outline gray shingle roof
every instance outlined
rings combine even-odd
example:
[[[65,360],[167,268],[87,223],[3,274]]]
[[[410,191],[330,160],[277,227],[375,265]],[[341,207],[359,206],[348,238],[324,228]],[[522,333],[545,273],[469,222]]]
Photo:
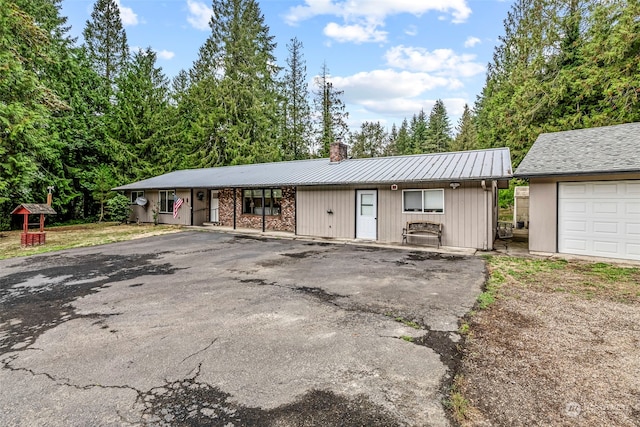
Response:
[[[535,142],[515,172],[514,176],[522,177],[597,174],[621,172],[640,172],[640,123],[629,123],[620,125],[541,134]]]
[[[22,208],[26,209],[29,213],[34,214],[51,214],[55,215],[56,211],[50,206],[46,204],[41,204],[25,203],[17,206],[12,212],[12,214],[19,210]]]
[[[492,179],[504,180],[512,178],[512,169],[509,148],[504,148],[462,152],[444,153],[345,160],[339,163],[330,163],[328,159],[318,159],[185,170],[177,171],[115,188],[115,190],[132,190],[194,188],[267,187],[294,186],[383,184],[409,182]]]

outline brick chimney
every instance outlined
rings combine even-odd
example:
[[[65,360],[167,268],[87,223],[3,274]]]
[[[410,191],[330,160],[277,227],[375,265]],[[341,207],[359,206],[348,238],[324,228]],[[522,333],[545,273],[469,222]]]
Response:
[[[330,145],[330,163],[338,163],[344,160],[347,160],[347,145],[342,143],[341,141],[337,141]]]

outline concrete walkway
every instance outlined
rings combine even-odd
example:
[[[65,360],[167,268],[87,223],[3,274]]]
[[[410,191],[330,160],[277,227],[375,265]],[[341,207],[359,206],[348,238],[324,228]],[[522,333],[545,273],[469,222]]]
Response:
[[[267,238],[273,238],[315,242],[323,242],[335,244],[355,245],[376,247],[392,249],[401,249],[415,251],[419,251],[457,255],[472,255],[489,253],[470,248],[465,248],[442,246],[438,248],[435,246],[425,246],[391,243],[383,243],[374,241],[358,239],[336,238],[327,238],[297,235],[291,232],[274,231],[270,230],[263,232],[259,229],[239,228],[233,229],[232,227],[218,226],[188,226],[185,228],[194,230],[207,231],[211,231],[223,233],[243,235],[258,235]]]

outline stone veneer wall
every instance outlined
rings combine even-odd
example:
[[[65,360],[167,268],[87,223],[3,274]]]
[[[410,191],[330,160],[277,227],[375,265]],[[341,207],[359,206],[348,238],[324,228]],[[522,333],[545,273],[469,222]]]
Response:
[[[236,191],[236,227],[242,228],[262,229],[262,215],[242,214],[243,206],[242,189],[224,189],[219,191],[218,195],[219,201],[219,219],[223,226],[233,227],[233,192]],[[277,216],[265,216],[267,230],[295,232],[295,187],[283,187],[282,192],[283,196],[281,202],[281,214]]]

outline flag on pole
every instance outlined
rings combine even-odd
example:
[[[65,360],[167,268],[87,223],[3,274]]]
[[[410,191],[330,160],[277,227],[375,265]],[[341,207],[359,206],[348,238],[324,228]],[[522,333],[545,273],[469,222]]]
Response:
[[[173,214],[173,218],[177,218],[178,214],[178,211],[183,202],[183,200],[182,198],[178,198],[174,201]]]

